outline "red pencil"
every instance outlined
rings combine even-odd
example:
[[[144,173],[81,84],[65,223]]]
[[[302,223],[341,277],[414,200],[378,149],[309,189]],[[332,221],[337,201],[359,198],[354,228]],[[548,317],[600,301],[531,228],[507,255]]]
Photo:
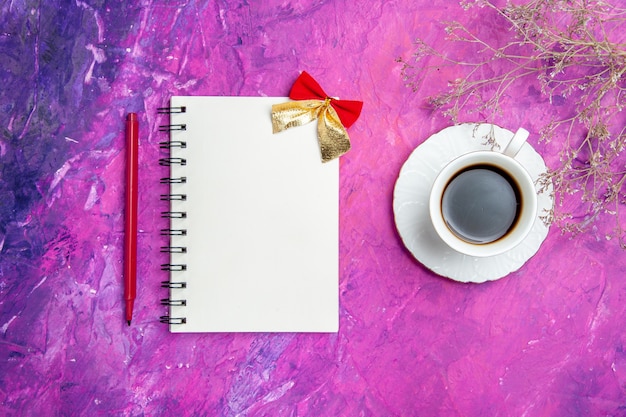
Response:
[[[136,296],[136,265],[137,243],[137,231],[138,173],[138,119],[136,113],[129,113],[126,122],[126,152],[127,156],[126,171],[126,195],[125,218],[125,262],[124,269],[124,294],[126,305],[126,320],[129,326],[132,319],[134,303]]]

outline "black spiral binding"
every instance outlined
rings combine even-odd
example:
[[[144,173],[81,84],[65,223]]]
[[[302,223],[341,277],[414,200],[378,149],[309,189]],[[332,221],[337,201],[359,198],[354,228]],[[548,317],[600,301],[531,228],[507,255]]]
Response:
[[[187,216],[186,212],[169,211],[165,211],[161,213],[161,218],[186,218]]]
[[[161,287],[170,289],[172,288],[183,289],[187,287],[187,286],[186,282],[180,282],[166,281],[162,281],[161,283]]]
[[[163,246],[159,249],[161,253],[187,253],[187,249],[186,247],[172,246]]]
[[[184,113],[186,112],[186,106],[181,106],[177,107],[161,107],[157,108],[157,113],[160,114]]]
[[[172,306],[186,306],[187,304],[186,300],[174,300],[167,298],[163,299],[161,299],[161,305]]]
[[[163,125],[159,126],[159,130],[160,132],[181,131],[185,131],[186,129],[186,124],[170,124],[168,125]]]
[[[159,143],[159,147],[162,149],[167,149],[178,148],[185,149],[186,147],[186,142],[184,141],[165,141]]]
[[[161,194],[160,196],[160,200],[163,201],[186,201],[188,195],[184,194],[175,194],[169,193],[167,194]]]
[[[161,270],[170,273],[170,280],[161,282],[161,287],[171,289],[183,289],[187,287],[186,281],[172,281],[172,273],[183,272],[187,270],[187,264],[178,264],[166,263],[161,265]],[[159,148],[168,151],[172,149],[186,149],[187,145],[186,141],[176,140],[167,140],[159,143]],[[175,165],[186,166],[187,162],[185,158],[167,156],[159,159],[159,166],[170,166]],[[159,196],[161,201],[187,201],[187,194],[170,192]],[[186,219],[188,214],[184,211],[163,211],[160,218],[171,219]],[[173,317],[166,315],[160,317],[160,322],[172,325],[186,324],[186,317]],[[186,124],[167,124],[159,126],[159,132],[182,131],[186,131]],[[167,228],[159,230],[162,236],[184,236],[188,233],[186,229],[182,229]],[[186,113],[186,106],[180,106],[178,107],[162,107],[157,109],[157,114]],[[183,184],[187,183],[187,177],[183,176],[179,177],[173,177],[164,177],[160,179],[160,184]],[[183,246],[169,246],[160,247],[160,252],[169,254],[180,253],[187,253],[187,248]],[[165,298],[161,300],[161,305],[170,306],[187,306],[187,300],[183,299],[177,299]]]
[[[167,263],[165,264],[161,264],[161,270],[164,271],[185,271],[188,269],[187,268],[186,264],[171,264]]]
[[[169,157],[171,158],[160,158],[159,161],[159,165],[164,166],[169,166],[177,164],[183,166],[187,165],[186,164],[186,159],[182,158],[173,158]]]
[[[187,178],[183,176],[184,177],[171,178],[173,177],[165,177],[160,179],[160,183],[163,184],[170,184],[181,183],[185,183],[187,182]]]
[[[172,317],[165,315],[167,316],[161,316],[160,318],[160,322],[166,324],[185,324],[186,322],[186,318],[184,317],[180,318],[176,318]]]

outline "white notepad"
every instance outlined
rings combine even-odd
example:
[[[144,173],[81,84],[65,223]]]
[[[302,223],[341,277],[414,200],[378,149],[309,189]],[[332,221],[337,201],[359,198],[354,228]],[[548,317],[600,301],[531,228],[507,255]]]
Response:
[[[170,235],[170,263],[164,267],[169,270],[169,298],[162,301],[169,306],[169,315],[162,318],[173,332],[336,332],[338,328],[338,218],[339,160],[321,163],[315,123],[272,134],[271,105],[289,101],[286,97],[225,97],[175,96],[170,101],[170,125],[162,130],[170,130],[170,155],[160,162],[170,166],[170,178],[161,180],[170,183],[170,198],[169,228],[163,233]]]

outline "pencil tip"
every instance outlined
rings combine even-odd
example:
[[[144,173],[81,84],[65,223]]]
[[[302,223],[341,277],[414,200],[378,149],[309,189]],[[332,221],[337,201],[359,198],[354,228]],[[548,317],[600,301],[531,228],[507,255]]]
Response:
[[[127,322],[129,327],[131,324],[131,320],[128,320]]]

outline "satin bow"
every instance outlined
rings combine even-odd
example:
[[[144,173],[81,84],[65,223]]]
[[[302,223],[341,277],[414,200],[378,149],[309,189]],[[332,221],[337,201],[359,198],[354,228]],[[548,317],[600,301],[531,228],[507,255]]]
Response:
[[[308,73],[303,71],[295,82],[291,89],[289,96],[294,101],[278,104],[272,106],[272,119],[273,133],[309,123],[319,118],[317,128],[319,145],[323,162],[327,162],[342,155],[350,149],[350,141],[346,129],[352,125],[359,117],[363,103],[360,101],[342,100],[334,98],[328,96],[317,82]]]

